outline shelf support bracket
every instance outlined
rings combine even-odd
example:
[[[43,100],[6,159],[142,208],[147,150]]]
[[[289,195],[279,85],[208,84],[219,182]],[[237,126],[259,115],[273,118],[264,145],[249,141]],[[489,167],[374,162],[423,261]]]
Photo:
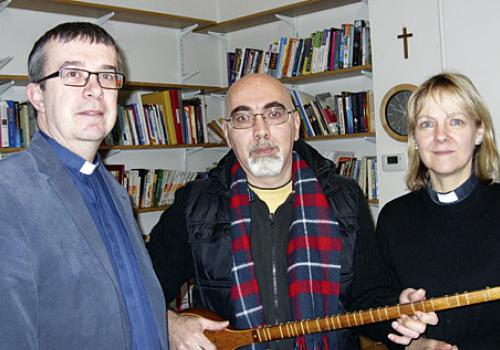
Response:
[[[275,17],[281,21],[286,23],[292,27],[293,33],[293,37],[298,38],[297,22],[297,18],[295,17],[286,16],[278,14],[275,14]]]
[[[196,69],[195,71],[187,73],[185,72],[184,55],[184,45],[183,40],[185,36],[192,33],[198,26],[198,24],[194,24],[194,25],[184,28],[178,31],[177,50],[178,61],[180,66],[179,73],[179,79],[183,84],[187,80],[191,78],[200,72],[200,69]]]
[[[115,15],[115,12],[111,12],[107,14],[100,17],[95,20],[95,24],[101,26],[109,20]]]
[[[226,94],[216,93],[210,93],[209,96],[217,99],[224,100],[225,100],[226,96]]]
[[[205,148],[201,147],[195,147],[191,148],[185,149],[185,155],[188,156],[199,152],[203,150]]]
[[[364,140],[371,143],[376,144],[376,138],[374,137],[368,137],[367,136],[363,137]]]
[[[15,84],[14,80],[12,80],[8,82],[1,85],[0,86],[0,96],[2,96],[9,88]]]
[[[12,56],[9,56],[5,57],[1,59],[0,60],[0,70],[8,64],[14,57]]]
[[[222,33],[209,31],[208,30],[207,34],[224,42],[225,46],[225,52],[229,52],[229,41],[228,37],[226,33]]]
[[[0,3],[0,13],[6,8],[8,7],[11,2],[11,0],[6,0],[1,2]]]
[[[191,99],[198,95],[199,95],[203,92],[200,90],[194,90],[196,91],[192,91],[184,92],[182,94],[182,98],[185,99]]]
[[[370,71],[365,70],[361,70],[361,72],[360,73],[368,78],[373,79],[373,73]]]
[[[106,158],[110,158],[122,152],[121,151],[120,149],[112,149],[110,150],[106,153]]]

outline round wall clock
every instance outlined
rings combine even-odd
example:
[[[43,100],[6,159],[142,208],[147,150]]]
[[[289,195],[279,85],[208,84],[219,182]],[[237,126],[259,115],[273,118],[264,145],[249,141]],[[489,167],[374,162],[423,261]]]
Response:
[[[381,108],[381,119],[383,127],[389,136],[398,141],[406,142],[408,138],[407,121],[407,105],[410,96],[417,87],[411,84],[401,84],[393,87],[386,93],[382,101]]]

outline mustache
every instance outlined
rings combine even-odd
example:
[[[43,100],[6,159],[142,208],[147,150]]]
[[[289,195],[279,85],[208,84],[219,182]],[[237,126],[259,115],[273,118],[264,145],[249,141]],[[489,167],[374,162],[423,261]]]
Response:
[[[258,149],[263,148],[272,148],[277,150],[278,151],[279,151],[279,147],[272,142],[268,140],[259,140],[250,147],[249,153],[251,154]]]

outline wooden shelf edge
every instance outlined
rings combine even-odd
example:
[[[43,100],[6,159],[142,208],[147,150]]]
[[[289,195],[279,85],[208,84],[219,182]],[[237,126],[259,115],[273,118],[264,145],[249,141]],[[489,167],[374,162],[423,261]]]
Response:
[[[15,147],[17,148],[11,147],[13,148],[7,147],[0,147],[0,153],[12,153],[22,151],[26,148],[23,147]]]
[[[321,72],[302,75],[294,77],[286,77],[279,80],[285,84],[306,84],[323,80],[327,80],[336,79],[358,75],[361,75],[363,71],[372,71],[372,64],[368,65],[356,66],[353,67]]]
[[[149,89],[153,90],[164,89],[169,89],[192,90],[202,90],[208,92],[220,90],[222,87],[218,86],[196,85],[169,83],[144,82],[140,82],[132,81],[128,82],[126,81],[124,86],[124,90],[128,90]]]
[[[368,132],[364,133],[353,133],[349,134],[333,135],[322,135],[311,137],[305,137],[304,140],[307,141],[321,141],[326,140],[345,139],[349,139],[362,138],[366,137],[368,138],[372,138],[376,137],[376,133],[374,132]]]
[[[292,17],[295,17],[332,8],[338,7],[358,2],[360,0],[304,0],[299,2],[274,8],[267,10],[242,16],[210,25],[200,27],[194,32],[205,33],[209,31],[223,33],[227,33],[249,28],[268,23],[277,21],[276,14]]]
[[[181,29],[197,23],[200,27],[212,26],[218,22],[204,19],[152,11],[109,5],[94,3],[85,1],[65,0],[12,0],[10,7],[18,9],[29,10],[62,14],[76,16],[81,16],[95,18],[101,17],[109,13],[114,12],[114,16],[110,20],[131,23],[151,25],[163,27]]]
[[[191,148],[207,148],[228,147],[224,144],[202,143],[200,144],[188,144],[166,145],[140,145],[116,146],[104,145],[99,148],[99,151],[122,150],[141,150],[164,149],[168,149]]]
[[[293,84],[297,85],[302,84],[306,84],[316,82],[323,80],[327,80],[338,79],[357,75],[361,75],[363,71],[367,71],[372,72],[373,67],[370,63],[369,65],[365,65],[328,71],[307,74],[294,77],[287,77],[279,79],[283,84]],[[208,91],[208,92],[216,94],[226,94],[229,87],[221,87]]]
[[[169,205],[164,205],[162,206],[157,207],[141,208],[134,208],[133,210],[135,214],[146,213],[163,211],[169,207],[171,206]]]
[[[171,83],[149,82],[126,81],[123,90],[130,90],[149,89],[153,90],[166,89],[195,90],[202,90],[208,92],[215,91],[223,88],[219,86],[197,85],[183,84]],[[16,86],[26,86],[29,80],[27,75],[20,75],[0,74],[0,84],[13,80]]]

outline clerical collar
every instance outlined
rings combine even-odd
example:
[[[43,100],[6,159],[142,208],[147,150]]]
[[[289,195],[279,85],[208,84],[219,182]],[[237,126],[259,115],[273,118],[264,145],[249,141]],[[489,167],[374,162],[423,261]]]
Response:
[[[85,175],[91,175],[98,166],[100,162],[100,159],[98,153],[94,159],[94,163],[89,162],[83,158],[76,154],[71,151],[60,144],[55,140],[43,132],[39,131],[43,137],[49,144],[57,156],[63,163],[67,168],[78,171]]]
[[[475,174],[472,174],[467,181],[454,190],[449,192],[444,193],[435,191],[430,186],[426,187],[430,197],[434,203],[441,205],[451,204],[460,202],[468,197],[472,192],[475,188],[479,182]]]

